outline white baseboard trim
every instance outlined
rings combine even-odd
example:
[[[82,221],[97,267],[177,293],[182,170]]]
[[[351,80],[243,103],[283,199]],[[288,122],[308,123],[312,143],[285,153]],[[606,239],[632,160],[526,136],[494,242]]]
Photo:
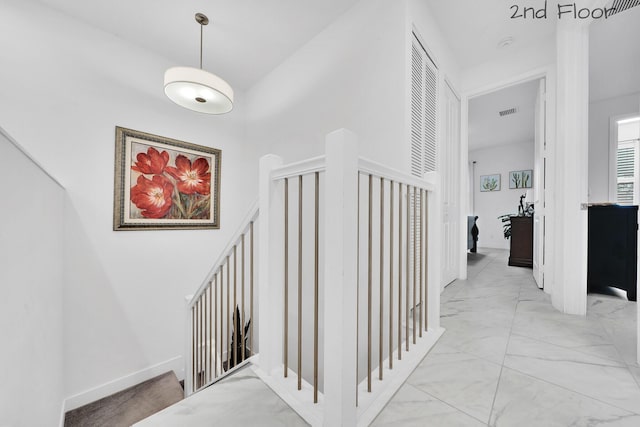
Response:
[[[65,418],[66,410],[66,400],[63,400],[61,404],[61,411],[59,419],[59,427],[64,427]]]
[[[98,386],[66,398],[63,404],[63,409],[62,422],[64,422],[64,413],[93,402],[118,392],[152,378],[168,371],[174,371],[179,380],[184,378],[184,365],[182,356],[178,356],[171,359],[119,378],[113,380]]]

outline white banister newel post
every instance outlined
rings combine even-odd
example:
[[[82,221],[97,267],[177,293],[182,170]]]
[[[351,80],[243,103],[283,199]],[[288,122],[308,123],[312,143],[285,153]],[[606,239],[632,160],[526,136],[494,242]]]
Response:
[[[192,339],[193,335],[192,326],[192,316],[190,306],[190,302],[194,295],[188,295],[184,297],[185,303],[185,330],[186,332],[184,364],[185,368],[184,377],[184,396],[187,397],[193,393],[193,371],[194,367],[192,362],[193,352],[193,346]]]
[[[283,326],[283,270],[284,266],[283,255],[284,246],[283,201],[283,190],[281,185],[271,179],[271,174],[274,169],[282,165],[282,158],[274,155],[265,155],[260,159],[259,168],[259,186],[260,234],[258,241],[258,281],[259,332],[258,336],[259,350],[259,364],[261,369],[269,375],[273,375],[272,371],[282,364]]]
[[[427,172],[424,176],[425,181],[432,185],[434,190],[428,192],[427,201],[427,218],[428,222],[427,231],[428,235],[427,242],[427,261],[428,269],[427,273],[428,287],[427,291],[428,301],[428,319],[429,329],[440,328],[440,295],[442,290],[441,259],[440,254],[443,248],[442,235],[442,223],[441,180],[440,175],[436,172]]]
[[[322,228],[325,234],[324,272],[325,282],[324,299],[327,312],[324,317],[324,400],[325,407],[324,418],[324,426],[356,426],[356,357],[357,351],[356,315],[357,293],[356,285],[357,275],[357,236],[358,220],[357,216],[358,184],[358,151],[356,134],[341,128],[326,136],[325,215],[325,223]]]

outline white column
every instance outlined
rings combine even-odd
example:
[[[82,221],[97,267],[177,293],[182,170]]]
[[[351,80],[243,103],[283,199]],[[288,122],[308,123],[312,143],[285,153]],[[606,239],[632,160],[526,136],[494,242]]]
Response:
[[[436,172],[428,172],[423,176],[426,181],[434,186],[434,191],[429,191],[427,198],[427,218],[428,222],[427,231],[428,235],[427,240],[427,275],[428,285],[427,289],[428,305],[428,321],[429,329],[436,329],[440,327],[440,297],[443,287],[441,275],[441,252],[443,247],[442,234],[442,219],[441,215],[442,209],[441,180],[440,175]]]
[[[261,369],[269,375],[273,375],[273,370],[282,365],[283,327],[283,279],[284,262],[283,253],[284,249],[283,196],[282,184],[273,182],[271,178],[271,172],[276,168],[282,165],[282,159],[274,155],[267,155],[260,158],[259,169],[259,183],[260,235],[258,241],[258,276],[259,332],[258,336],[259,348],[259,364]]]
[[[572,21],[559,22],[557,29],[557,78],[555,159],[554,224],[555,235],[554,282],[552,293],[552,302],[555,307],[565,313],[582,315],[586,314],[587,244],[587,210],[580,205],[588,202],[588,79],[589,75],[588,26]]]
[[[344,128],[326,135],[325,213],[325,223],[322,228],[325,234],[324,272],[325,282],[324,299],[327,310],[324,320],[324,362],[324,393],[325,401],[324,426],[356,426],[356,356],[357,336],[356,332],[357,276],[357,232],[358,224],[357,211],[358,189],[358,150],[356,135]]]

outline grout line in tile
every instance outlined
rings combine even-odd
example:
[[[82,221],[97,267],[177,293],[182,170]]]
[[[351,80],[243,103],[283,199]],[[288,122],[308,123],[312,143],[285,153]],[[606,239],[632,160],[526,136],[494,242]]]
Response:
[[[509,335],[507,341],[507,345],[504,353],[499,376],[491,407],[489,418],[487,424],[491,423],[491,418],[494,412],[495,408],[495,404],[500,385],[502,378],[503,371],[505,366],[504,365],[513,332],[513,327],[515,320],[518,305],[520,302],[520,296],[522,293],[522,284],[520,288],[514,309],[514,314],[509,331]]]
[[[566,387],[535,376],[512,367],[504,367],[508,369],[533,379],[543,382],[554,387],[556,387],[571,393],[579,395],[588,399],[593,400],[605,405],[627,412],[631,414],[636,414],[640,415],[640,411],[632,411],[611,403],[610,402],[606,402],[600,399],[583,393]]]
[[[413,385],[411,386],[417,389],[421,392],[440,402],[449,407],[453,409],[478,421],[488,426],[488,422],[483,421],[471,414],[470,414],[463,410],[451,404],[416,386]]]

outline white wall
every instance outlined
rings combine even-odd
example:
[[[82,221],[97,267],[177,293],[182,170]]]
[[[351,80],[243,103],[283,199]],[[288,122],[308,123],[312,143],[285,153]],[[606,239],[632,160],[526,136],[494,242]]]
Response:
[[[65,396],[76,396],[69,401],[71,408],[153,374],[148,368],[160,364],[160,369],[182,369],[181,356],[184,349],[184,295],[195,291],[257,194],[257,154],[244,142],[243,93],[237,93],[237,107],[231,114],[218,117],[196,114],[174,105],[163,95],[162,82],[164,70],[175,64],[36,3],[37,2],[2,1],[0,20],[0,77],[3,82],[0,99],[0,124],[58,179],[69,192],[64,220],[64,324]],[[222,149],[221,230],[112,232],[115,129],[117,125]],[[6,161],[5,166],[14,177],[23,175],[18,165]]]
[[[591,102],[589,106],[589,202],[597,202],[616,201],[609,198],[610,151],[610,118],[617,116],[640,112],[640,93],[634,93],[623,96]]]
[[[405,22],[403,2],[387,0],[364,0],[359,2],[255,85],[248,93],[248,136],[251,142],[261,146],[262,152],[283,155],[285,163],[324,153],[325,135],[338,128],[348,128],[357,134],[362,155],[398,168],[404,168],[408,163],[408,150],[404,142],[405,98]]]
[[[405,137],[405,106],[406,21],[404,2],[388,0],[364,0],[359,2],[286,60],[248,91],[247,133],[252,143],[261,147],[262,152],[281,155],[286,163],[325,153],[325,136],[335,129],[346,128],[356,133],[361,155],[399,169],[408,170],[409,152]],[[312,298],[303,296],[303,354],[310,355],[313,349],[312,318]],[[291,184],[292,248],[297,247],[297,187],[297,181]],[[295,277],[290,278],[290,325],[297,324],[297,294]],[[297,338],[294,331],[289,340],[289,353],[290,368],[296,369]],[[312,216],[306,217],[304,253],[311,254]],[[303,357],[303,377],[311,383],[313,371],[312,358]],[[312,284],[313,266],[309,263],[304,265],[305,286]],[[305,180],[305,202],[311,200],[313,188],[312,179]],[[323,390],[323,361],[321,356],[319,386]],[[292,250],[290,262],[296,266],[296,250]],[[309,213],[309,206],[305,203],[305,212]]]
[[[531,142],[504,145],[469,151],[469,162],[476,161],[474,184],[475,209],[474,214],[479,217],[477,221],[479,232],[478,246],[482,248],[496,248],[509,249],[509,240],[504,239],[502,228],[502,222],[496,217],[506,214],[517,214],[520,197],[527,190],[521,189],[509,189],[509,171],[533,169],[534,163],[534,145],[532,140]],[[497,174],[501,174],[501,190],[493,192],[480,192],[480,176]]]
[[[58,424],[64,397],[63,352],[63,303],[62,299],[63,279],[63,237],[64,189],[35,164],[5,136],[0,128],[0,156],[4,164],[0,171],[0,179],[4,184],[2,202],[0,209],[0,285],[2,292],[0,299],[0,326],[3,351],[0,352],[0,426],[54,426]]]

